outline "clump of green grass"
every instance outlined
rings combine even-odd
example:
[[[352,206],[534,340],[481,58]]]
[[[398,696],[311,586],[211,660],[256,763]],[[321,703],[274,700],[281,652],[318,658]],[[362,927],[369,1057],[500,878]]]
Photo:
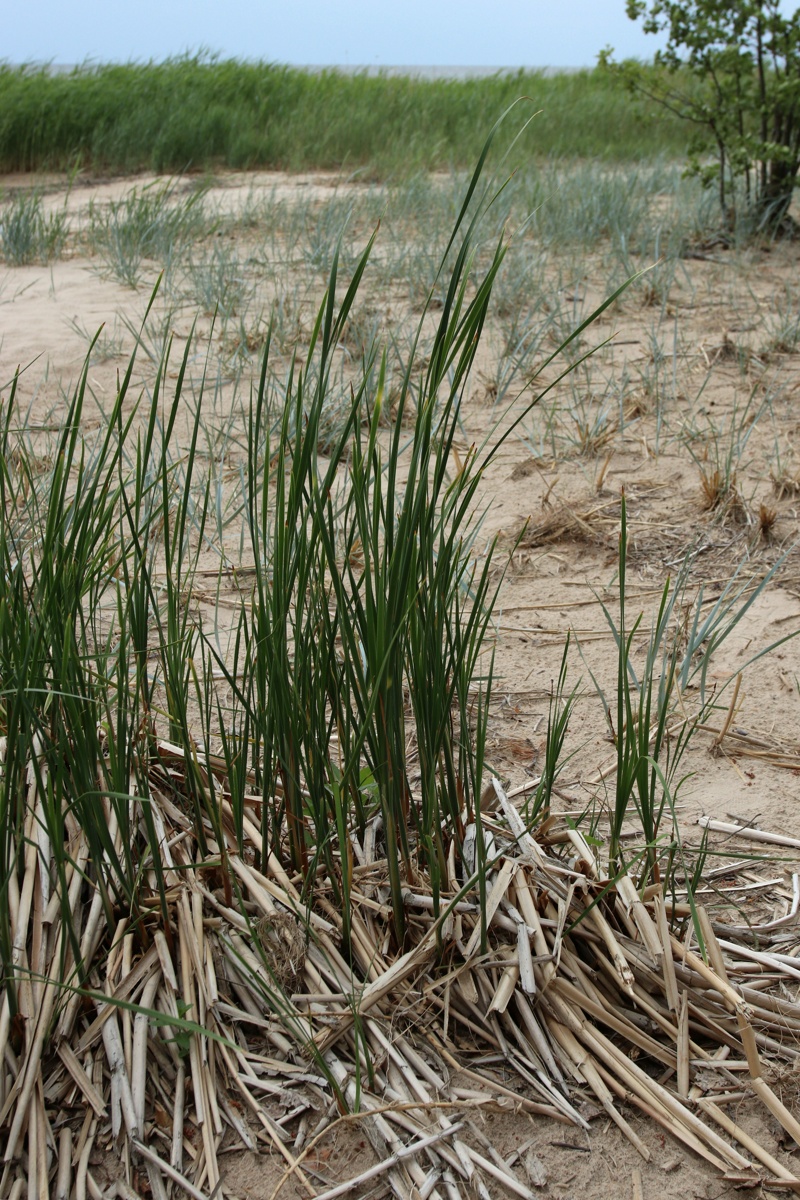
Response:
[[[697,731],[721,705],[722,693],[707,684],[713,655],[728,640],[785,562],[785,554],[755,583],[735,572],[710,607],[703,588],[691,599],[687,594],[691,558],[673,580],[666,580],[647,638],[643,660],[633,651],[645,614],[629,619],[627,589],[629,539],[625,498],[622,494],[618,579],[619,607],[616,616],[601,599],[601,607],[617,648],[616,694],[608,698],[592,673],[616,749],[614,788],[609,804],[609,877],[634,869],[641,886],[657,885],[673,890],[675,870],[685,870],[684,853],[676,810],[679,792],[691,776],[681,773],[681,766]],[[631,852],[623,851],[622,834],[624,823],[634,817],[642,826],[644,841]],[[783,637],[742,662],[742,671],[788,639]],[[552,737],[564,736],[558,723],[548,729],[548,756]],[[569,715],[569,702],[562,707],[561,725]],[[557,695],[564,691],[563,668]],[[548,759],[548,778],[555,771]]]
[[[270,441],[262,385],[250,416],[247,496],[250,551],[255,565],[253,597],[236,630],[234,664],[217,659],[235,699],[234,719],[225,735],[226,758],[242,779],[247,768],[254,774],[264,807],[264,854],[277,853],[287,838],[291,865],[310,885],[321,866],[348,921],[351,866],[339,850],[350,827],[359,832],[377,803],[381,815],[398,946],[406,936],[401,881],[413,870],[431,879],[436,909],[446,873],[447,841],[463,836],[465,815],[477,820],[490,675],[483,679],[476,726],[472,689],[492,605],[491,552],[479,570],[471,556],[471,504],[480,476],[472,459],[451,479],[451,449],[458,426],[458,400],[473,361],[502,249],[469,297],[470,224],[457,253],[410,437],[403,417],[411,396],[412,358],[401,388],[388,447],[381,444],[388,361],[370,350],[334,438],[325,431],[332,353],[341,341],[367,260],[361,258],[338,311],[332,306],[339,261],[334,257],[328,300],[318,316],[305,365],[290,382],[279,433]],[[415,729],[422,774],[421,794],[413,793],[408,775],[407,738]],[[261,463],[274,463],[276,490],[272,494]],[[339,462],[349,464],[345,489],[338,482]],[[398,474],[405,444],[409,448],[402,486]],[[468,213],[464,204],[456,227],[459,231]]]
[[[68,220],[64,210],[45,214],[42,193],[34,189],[16,192],[10,196],[0,198],[0,258],[10,266],[19,266],[35,263],[48,263],[61,256],[69,233]]]
[[[175,798],[191,817],[200,849],[223,844],[209,756],[216,745],[225,761],[233,815],[240,835],[246,796],[260,795],[262,850],[298,872],[309,894],[321,867],[347,914],[351,867],[341,849],[377,808],[381,815],[399,946],[405,937],[401,882],[410,869],[430,879],[436,905],[447,874],[447,846],[461,843],[466,821],[477,823],[492,672],[481,656],[496,593],[491,548],[480,563],[472,556],[473,504],[480,477],[507,434],[452,467],[461,396],[472,367],[504,249],[499,243],[486,268],[473,278],[473,246],[491,193],[480,185],[482,157],[444,252],[453,272],[433,286],[444,296],[427,362],[420,372],[412,346],[385,440],[387,355],[370,346],[347,393],[332,370],[367,267],[371,240],[338,301],[338,254],[304,354],[278,393],[268,340],[250,410],[240,504],[251,581],[228,646],[203,629],[189,602],[199,557],[230,518],[213,471],[200,472],[203,399],[196,396],[186,446],[176,445],[175,426],[183,408],[190,336],[170,399],[163,390],[170,373],[170,343],[157,355],[150,404],[139,415],[129,399],[135,354],[99,433],[81,434],[87,371],[75,391],[62,427],[39,468],[18,411],[16,382],[2,411],[0,482],[0,695],[4,756],[0,790],[0,893],[14,891],[24,864],[17,854],[32,820],[47,830],[49,883],[59,892],[65,937],[73,939],[70,979],[82,986],[90,965],[69,920],[69,843],[74,821],[85,831],[105,920],[112,931],[120,905],[139,923],[143,870],[167,915],[161,847],[146,796],[160,736],[179,747],[187,765]],[[168,191],[138,193],[98,227],[132,247],[129,268],[143,247],[153,254],[199,220],[193,198],[171,209]],[[0,905],[0,941],[8,1014],[17,1011],[18,928]],[[418,746],[422,790],[411,789],[406,750],[412,729]],[[222,425],[208,449],[222,454],[230,429]],[[147,349],[147,332],[132,329],[138,349]],[[328,424],[332,398],[340,406],[333,427]]]
[[[108,274],[127,286],[136,288],[141,280],[144,261],[151,261],[162,269],[168,269],[197,238],[209,229],[203,206],[203,188],[191,189],[182,193],[177,180],[166,184],[156,183],[133,189],[122,199],[112,201],[102,207],[90,204],[89,224],[86,236],[89,249],[100,257]]]

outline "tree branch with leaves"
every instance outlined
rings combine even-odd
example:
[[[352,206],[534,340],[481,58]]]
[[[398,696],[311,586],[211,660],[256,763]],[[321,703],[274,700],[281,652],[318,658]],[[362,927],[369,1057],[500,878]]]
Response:
[[[796,229],[788,213],[800,166],[800,8],[786,16],[780,0],[627,0],[628,17],[642,22],[645,33],[667,34],[667,46],[656,54],[653,65],[634,61],[614,62],[611,49],[601,52],[600,65],[616,72],[632,90],[646,95],[693,125],[689,143],[689,172],[699,177],[706,186],[716,186],[724,219],[729,229],[737,226],[774,233]]]

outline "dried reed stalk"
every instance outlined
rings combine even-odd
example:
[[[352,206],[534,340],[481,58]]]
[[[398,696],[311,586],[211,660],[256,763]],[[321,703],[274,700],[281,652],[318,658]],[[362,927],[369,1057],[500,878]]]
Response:
[[[644,1159],[650,1150],[627,1121],[622,1104],[631,1103],[724,1173],[800,1190],[792,1170],[724,1114],[721,1104],[746,1078],[748,1090],[800,1145],[800,1123],[764,1079],[763,1063],[794,1062],[800,1010],[779,987],[797,976],[796,959],[770,944],[798,919],[796,903],[754,951],[748,937],[695,906],[706,957],[692,946],[692,929],[658,891],[641,893],[629,875],[607,886],[593,848],[579,832],[550,818],[532,833],[512,801],[496,783],[491,828],[497,849],[484,910],[488,954],[481,954],[481,913],[476,894],[461,887],[450,847],[450,895],[440,899],[439,916],[419,873],[405,898],[414,940],[400,953],[393,949],[390,908],[385,902],[385,860],[376,859],[374,828],[357,847],[358,885],[352,892],[350,960],[343,957],[342,919],[321,885],[310,910],[275,852],[259,871],[260,829],[247,814],[241,851],[234,836],[230,803],[223,791],[224,846],[210,828],[206,839],[215,865],[204,865],[188,817],[154,784],[151,801],[169,861],[167,909],[155,893],[139,926],[122,913],[108,934],[97,887],[85,894],[88,847],[75,841],[66,905],[53,902],[32,792],[20,884],[8,895],[14,933],[14,980],[21,1021],[14,1025],[7,991],[0,1014],[0,1041],[6,1065],[0,1113],[8,1194],[76,1196],[103,1194],[89,1167],[93,1148],[116,1141],[120,1166],[117,1195],[131,1194],[134,1170],[144,1171],[158,1200],[173,1186],[198,1199],[221,1189],[220,1151],[267,1141],[309,1197],[318,1194],[297,1153],[317,1143],[332,1107],[359,1104],[377,1164],[321,1193],[329,1200],[382,1175],[395,1197],[461,1195],[465,1186],[487,1196],[490,1182],[522,1198],[534,1195],[463,1117],[470,1105],[486,1102],[589,1128],[569,1094],[583,1084]],[[218,875],[220,861],[235,879],[241,903],[235,905]],[[85,956],[81,988],[74,968],[70,946]],[[372,1082],[367,1088],[364,1055],[372,1060]],[[737,1145],[760,1164],[759,1176]],[[749,838],[753,830],[722,829]]]

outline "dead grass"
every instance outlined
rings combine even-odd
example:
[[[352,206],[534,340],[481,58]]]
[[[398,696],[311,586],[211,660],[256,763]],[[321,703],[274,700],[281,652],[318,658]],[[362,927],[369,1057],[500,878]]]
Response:
[[[252,860],[261,836],[248,815],[244,848],[227,835],[222,854],[243,901],[235,908],[209,868],[189,869],[198,857],[190,822],[165,795],[160,771],[152,792],[172,850],[168,873],[168,925],[154,918],[146,936],[121,922],[83,1002],[62,1008],[55,1042],[12,1034],[3,1194],[16,1196],[26,1178],[41,1195],[58,1173],[58,1195],[102,1194],[130,1163],[134,1192],[172,1180],[189,1196],[210,1194],[221,1185],[223,1154],[239,1145],[269,1147],[285,1164],[271,1195],[277,1199],[289,1183],[322,1197],[306,1170],[319,1139],[342,1106],[354,1108],[380,1163],[347,1181],[356,1190],[385,1170],[403,1187],[421,1187],[431,1163],[464,1186],[483,1178],[526,1198],[533,1195],[523,1173],[487,1151],[468,1115],[489,1108],[540,1115],[587,1132],[590,1124],[576,1105],[578,1083],[645,1161],[651,1153],[624,1114],[620,1101],[638,1108],[719,1171],[754,1186],[793,1178],[792,1168],[725,1115],[745,1084],[792,1138],[799,1133],[792,1106],[786,1104],[785,1071],[800,1061],[792,1031],[800,1028],[800,1008],[773,988],[768,995],[754,986],[748,963],[759,962],[779,981],[787,976],[767,925],[746,927],[742,936],[723,914],[697,910],[707,957],[682,932],[690,906],[662,900],[659,887],[640,896],[628,871],[606,883],[605,850],[553,815],[533,838],[524,828],[525,787],[510,797],[496,783],[494,812],[483,820],[493,848],[493,883],[482,916],[473,880],[454,877],[436,905],[420,877],[408,882],[409,945],[391,950],[392,915],[385,902],[386,869],[374,828],[353,844],[359,865],[352,901],[352,942],[342,945],[343,921],[321,886],[309,910],[274,855],[261,871]],[[43,1008],[22,1014],[39,1029],[52,1011],[53,990],[43,991]],[[181,760],[162,748],[173,791],[181,778]],[[222,775],[220,801],[226,826],[231,818]],[[119,1174],[107,1166],[113,1147],[119,1155]],[[34,905],[33,940],[44,910]],[[725,1055],[747,1068],[730,1073]],[[18,1152],[26,1125],[27,1160]],[[744,1157],[733,1141],[738,1138],[755,1161]],[[57,1131],[58,1157],[47,1152]]]
[[[520,535],[520,545],[523,550],[563,542],[609,547],[614,545],[614,531],[618,528],[620,508],[619,499],[598,502],[587,499],[582,502],[571,503],[559,502],[552,506],[545,517],[535,521],[527,521]]]

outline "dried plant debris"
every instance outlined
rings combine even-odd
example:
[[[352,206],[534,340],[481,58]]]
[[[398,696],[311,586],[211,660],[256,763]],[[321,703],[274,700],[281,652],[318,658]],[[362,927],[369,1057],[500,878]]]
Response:
[[[22,889],[11,898],[17,967],[0,1018],[4,1070],[2,1087],[3,1195],[102,1195],[98,1152],[118,1155],[120,1179],[148,1181],[152,1195],[209,1196],[220,1186],[220,1155],[232,1145],[267,1148],[285,1162],[284,1174],[311,1196],[324,1195],[304,1169],[309,1130],[322,1130],[338,1112],[358,1112],[378,1163],[348,1183],[355,1190],[382,1172],[393,1195],[460,1195],[483,1179],[522,1197],[543,1186],[541,1162],[506,1162],[490,1152],[468,1115],[477,1105],[528,1112],[588,1130],[580,1102],[589,1095],[646,1160],[650,1153],[625,1114],[633,1105],[725,1176],[755,1187],[762,1180],[800,1190],[790,1158],[781,1162],[737,1124],[729,1099],[754,1094],[783,1131],[789,1150],[800,1137],[791,1088],[800,1062],[800,1005],[792,998],[800,972],[787,947],[797,946],[798,876],[794,877],[795,902],[783,920],[754,929],[720,922],[696,898],[691,906],[654,885],[640,892],[624,868],[608,878],[604,847],[553,815],[529,833],[518,804],[497,785],[495,811],[482,822],[490,863],[484,904],[471,877],[435,899],[418,873],[405,890],[407,943],[396,946],[377,829],[351,841],[358,865],[345,942],[343,914],[330,903],[323,878],[308,906],[274,854],[261,861],[261,834],[249,813],[244,816],[245,843],[238,846],[223,775],[217,782],[223,845],[208,823],[205,860],[191,822],[167,794],[181,778],[181,756],[164,744],[147,802],[164,835],[166,892],[143,888],[143,915],[121,916],[111,939],[101,934],[102,888],[85,870],[89,852],[84,833],[74,828],[66,884],[74,946],[57,889],[50,892],[46,841],[29,842]],[[57,982],[79,948],[83,965],[63,987]],[[122,840],[109,807],[109,832],[117,854]],[[36,830],[35,789],[30,789],[28,829]]]
[[[527,549],[567,540],[586,544],[610,547],[614,545],[614,532],[619,526],[620,502],[618,497],[608,501],[589,501],[572,504],[566,502],[557,504],[538,521],[529,521],[522,535],[520,546]]]

